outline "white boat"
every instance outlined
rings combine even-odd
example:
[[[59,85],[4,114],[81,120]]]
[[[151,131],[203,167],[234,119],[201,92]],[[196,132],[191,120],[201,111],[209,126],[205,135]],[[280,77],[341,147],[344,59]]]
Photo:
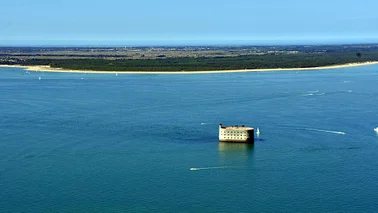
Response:
[[[375,130],[374,131],[378,134],[378,127],[377,127],[373,129]]]
[[[259,138],[260,132],[259,128],[257,128],[257,129],[256,134]]]

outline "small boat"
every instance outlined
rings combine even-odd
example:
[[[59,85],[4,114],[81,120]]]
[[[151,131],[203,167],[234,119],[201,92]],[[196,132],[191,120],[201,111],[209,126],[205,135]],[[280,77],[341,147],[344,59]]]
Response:
[[[260,132],[259,128],[257,128],[257,129],[256,134],[259,138]]]
[[[378,134],[378,127],[377,127],[373,129],[375,130],[374,131]]]

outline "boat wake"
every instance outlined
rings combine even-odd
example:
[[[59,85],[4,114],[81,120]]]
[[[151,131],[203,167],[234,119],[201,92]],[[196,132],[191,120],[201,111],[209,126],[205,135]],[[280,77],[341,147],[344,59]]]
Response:
[[[283,125],[281,126],[279,127],[282,128],[286,128],[284,129],[288,128],[298,130],[313,131],[329,133],[342,135],[346,135],[348,133],[340,131],[328,130],[312,128],[305,127],[299,126]]]
[[[313,96],[315,94],[309,93],[311,94],[305,94],[301,96]]]
[[[304,130],[312,131],[316,131],[321,132],[330,133],[344,135],[347,133],[339,131],[324,130],[320,129],[308,128],[304,128]]]
[[[190,168],[190,172],[191,171],[207,170],[222,169],[234,168],[238,168],[238,166],[223,166],[219,167],[194,167]]]
[[[314,96],[315,95],[320,96],[326,94],[324,93],[319,93],[319,91],[317,90],[313,90],[315,91],[308,91],[301,95],[304,96]]]

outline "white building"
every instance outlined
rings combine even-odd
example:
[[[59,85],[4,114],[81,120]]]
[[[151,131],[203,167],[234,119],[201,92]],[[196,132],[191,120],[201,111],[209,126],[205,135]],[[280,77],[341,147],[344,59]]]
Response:
[[[243,126],[245,125],[239,126],[222,126],[222,124],[219,124],[219,141],[222,142],[236,142],[249,143],[253,143],[254,141],[254,128],[248,127]]]

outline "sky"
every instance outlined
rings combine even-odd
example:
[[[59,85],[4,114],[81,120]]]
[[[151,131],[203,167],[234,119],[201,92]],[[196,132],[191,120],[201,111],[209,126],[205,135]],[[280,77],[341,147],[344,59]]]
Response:
[[[296,44],[369,43],[378,42],[378,0],[185,0],[101,0],[6,0],[2,0],[0,10],[0,46],[35,45],[185,45],[252,44]]]

